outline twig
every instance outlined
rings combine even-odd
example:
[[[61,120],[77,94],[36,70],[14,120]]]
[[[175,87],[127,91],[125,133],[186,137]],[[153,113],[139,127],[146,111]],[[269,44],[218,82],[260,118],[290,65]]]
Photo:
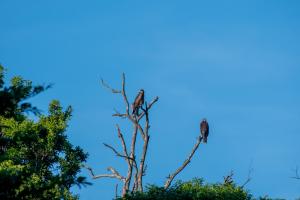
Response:
[[[123,135],[118,124],[116,124],[117,129],[118,133],[118,137],[120,138],[122,144],[123,150],[125,156],[130,157],[128,155],[127,148]]]
[[[300,180],[300,176],[298,172],[298,168],[299,170],[298,166],[297,166],[294,171],[295,171],[295,176],[291,177],[291,178],[295,179]]]
[[[129,102],[126,95],[125,86],[125,73],[123,73],[122,76],[122,90],[121,92],[124,99],[124,101],[126,105],[126,112],[127,116],[131,119],[129,112]]]
[[[125,177],[121,176],[114,168],[110,167],[107,168],[107,170],[112,172],[112,174],[105,174],[95,175],[93,169],[90,167],[86,165],[83,165],[83,167],[87,169],[90,173],[90,174],[93,179],[106,178],[116,178],[122,181],[125,181]]]
[[[251,161],[250,166],[248,172],[247,178],[245,182],[241,185],[241,188],[243,188],[250,182],[252,178],[251,177],[252,171],[253,173],[252,163]]]
[[[112,93],[121,93],[121,91],[119,90],[117,90],[111,87],[106,83],[105,83],[103,79],[101,79],[101,82],[103,86],[110,90],[111,90]]]
[[[231,170],[229,175],[223,177],[224,179],[224,183],[225,185],[229,185],[233,183],[233,177],[234,173],[233,170]]]
[[[147,175],[146,174],[147,169],[147,165],[145,165],[143,172],[143,176]]]
[[[127,114],[115,113],[116,114],[112,114],[112,116],[117,117],[126,118],[127,116]]]
[[[118,184],[116,184],[115,189],[115,197],[117,200],[118,196]]]
[[[116,117],[126,118],[127,116],[127,114],[125,113],[123,114],[118,111],[115,109],[114,108],[115,113],[111,115],[113,116]]]
[[[177,175],[190,163],[193,156],[195,152],[199,146],[199,145],[201,142],[203,138],[200,136],[198,136],[197,141],[197,142],[193,148],[191,153],[189,155],[187,159],[183,162],[182,166],[181,166],[172,174],[168,176],[164,186],[165,189],[168,189],[171,183],[175,177]]]
[[[132,176],[132,170],[133,162],[134,161],[130,160],[130,164],[127,172],[127,175],[123,189],[122,195],[124,196],[127,192],[129,189]],[[134,125],[134,129],[131,142],[131,147],[130,156],[131,158],[135,158],[135,150],[136,138],[138,129],[136,125]],[[137,168],[136,169],[137,171]]]
[[[142,136],[143,140],[145,140],[145,135],[144,130],[138,122],[137,124],[138,128]]]
[[[132,158],[125,155],[123,155],[120,153],[113,147],[105,143],[103,143],[104,146],[110,149],[118,156],[129,160],[134,160]]]
[[[153,104],[157,102],[159,98],[157,95],[150,103],[147,107],[147,110],[150,110]],[[143,111],[138,117],[137,121],[139,121],[141,119],[143,119],[141,118],[145,115],[145,111]]]

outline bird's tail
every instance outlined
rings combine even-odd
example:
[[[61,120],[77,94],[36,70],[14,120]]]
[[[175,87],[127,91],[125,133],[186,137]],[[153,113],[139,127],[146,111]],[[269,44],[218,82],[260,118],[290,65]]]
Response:
[[[131,105],[132,111],[132,116],[135,112],[136,108],[135,109],[134,104]]]
[[[138,117],[139,113],[139,107],[137,107],[132,110],[132,115],[137,115]]]

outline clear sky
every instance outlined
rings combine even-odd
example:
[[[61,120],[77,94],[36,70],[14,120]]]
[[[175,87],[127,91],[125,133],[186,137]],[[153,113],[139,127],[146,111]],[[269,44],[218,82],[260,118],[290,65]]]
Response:
[[[114,166],[123,173],[125,163],[114,156],[102,143],[119,144],[114,124],[119,123],[128,137],[132,132],[125,122],[110,117],[114,108],[120,110],[124,109],[121,97],[110,93],[100,86],[100,76],[115,87],[120,87],[122,71],[127,75],[127,92],[131,102],[140,88],[144,88],[148,102],[156,95],[161,98],[151,111],[151,137],[149,149],[146,182],[162,185],[167,175],[178,167],[190,151],[199,133],[199,121],[205,116],[208,120],[211,130],[207,145],[202,145],[189,166],[177,178],[187,181],[193,177],[202,177],[208,182],[221,182],[225,175],[234,169],[236,183],[241,184],[246,180],[249,168],[253,168],[252,179],[247,187],[255,196],[268,194],[272,197],[284,197],[291,200],[300,196],[300,182],[289,178],[294,175],[292,170],[300,163],[300,18],[300,1],[283,0],[219,1],[95,1],[63,1],[59,0],[45,1],[0,0],[0,62],[9,69],[9,76],[18,74],[37,83],[54,83],[54,88],[32,99],[33,103],[46,111],[48,103],[51,99],[60,99],[64,106],[72,105],[75,110],[67,133],[73,144],[79,145],[89,153],[88,164],[94,168],[97,173],[105,173],[108,166]],[[111,199],[114,195],[115,180],[90,180],[94,185],[80,190],[73,188],[83,199]]]

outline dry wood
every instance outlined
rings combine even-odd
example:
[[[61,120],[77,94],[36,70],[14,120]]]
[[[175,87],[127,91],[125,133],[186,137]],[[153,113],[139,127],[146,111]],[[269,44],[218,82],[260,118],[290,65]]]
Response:
[[[300,176],[298,172],[298,167],[296,167],[294,171],[295,172],[295,176],[291,177],[291,178],[295,179],[300,180]]]
[[[193,156],[196,150],[198,149],[199,145],[201,142],[203,138],[200,136],[198,136],[197,141],[188,157],[178,169],[172,174],[168,176],[164,186],[165,189],[168,189],[171,184],[171,183],[175,177],[177,175],[190,163]]]
[[[145,101],[145,107],[141,106],[142,111],[139,115],[131,114],[130,109],[130,104],[127,97],[126,92],[125,86],[126,84],[125,79],[125,75],[123,72],[122,77],[122,87],[120,91],[111,87],[101,79],[102,85],[113,93],[121,94],[123,98],[125,105],[125,111],[121,112],[115,110],[115,112],[112,116],[123,118],[127,118],[131,122],[133,126],[133,130],[131,140],[130,147],[126,145],[124,137],[119,126],[120,125],[116,125],[119,138],[121,142],[123,153],[120,152],[115,148],[110,145],[104,143],[105,146],[113,151],[117,156],[125,159],[128,165],[126,177],[120,175],[114,168],[110,167],[107,169],[112,173],[106,174],[95,175],[91,167],[86,167],[89,171],[91,175],[94,179],[107,177],[108,178],[115,178],[120,180],[124,182],[122,189],[122,197],[130,190],[132,178],[134,178],[131,191],[143,191],[143,175],[144,177],[147,165],[145,164],[149,143],[150,138],[149,131],[150,126],[149,119],[149,111],[159,98],[155,97],[148,105]],[[165,190],[169,187],[174,178],[190,163],[193,156],[195,152],[198,148],[202,140],[201,136],[197,137],[197,142],[193,147],[192,151],[187,158],[183,163],[173,174],[169,175],[165,183]],[[137,137],[138,131],[141,135],[143,140],[143,145],[141,155],[140,154],[139,167],[136,158],[136,151]],[[142,127],[141,122],[144,117],[145,117],[144,125]],[[116,197],[117,195],[117,185],[116,187]]]
[[[92,168],[86,165],[82,166],[87,169],[90,173],[90,175],[91,175],[93,179],[106,178],[116,178],[124,182],[125,181],[125,177],[121,176],[118,171],[111,167],[109,167],[106,169],[112,173],[113,174],[103,174],[95,175],[95,174]]]

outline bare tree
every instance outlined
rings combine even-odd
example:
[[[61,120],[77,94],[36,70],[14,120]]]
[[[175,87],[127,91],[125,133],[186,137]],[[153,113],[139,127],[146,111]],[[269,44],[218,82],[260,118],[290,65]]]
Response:
[[[127,164],[127,172],[126,176],[122,176],[116,169],[112,167],[108,167],[107,169],[110,173],[105,174],[95,175],[93,169],[85,164],[85,167],[89,172],[93,179],[106,178],[114,178],[119,180],[123,182],[122,192],[122,196],[129,192],[139,191],[143,192],[143,176],[145,176],[146,168],[147,165],[145,164],[148,148],[150,138],[149,129],[150,127],[149,112],[153,105],[158,101],[159,97],[155,97],[148,105],[147,100],[140,108],[142,112],[140,114],[137,112],[131,112],[130,104],[126,94],[125,83],[125,75],[123,72],[122,79],[122,86],[121,90],[114,89],[102,80],[101,81],[102,85],[113,93],[122,95],[125,106],[125,111],[123,112],[116,111],[112,116],[126,119],[132,124],[133,128],[130,146],[127,146],[123,135],[120,126],[116,123],[116,128],[119,140],[121,141],[122,152],[120,152],[114,147],[108,144],[103,143],[105,147],[109,148],[115,155],[125,160]],[[196,143],[192,150],[192,151],[184,162],[175,172],[168,176],[165,185],[165,189],[167,189],[177,174],[178,174],[190,163],[193,156],[198,147],[202,140],[202,138],[199,134],[199,136]],[[141,134],[142,142],[142,151],[138,160],[137,158],[136,152],[137,136],[138,132]]]

